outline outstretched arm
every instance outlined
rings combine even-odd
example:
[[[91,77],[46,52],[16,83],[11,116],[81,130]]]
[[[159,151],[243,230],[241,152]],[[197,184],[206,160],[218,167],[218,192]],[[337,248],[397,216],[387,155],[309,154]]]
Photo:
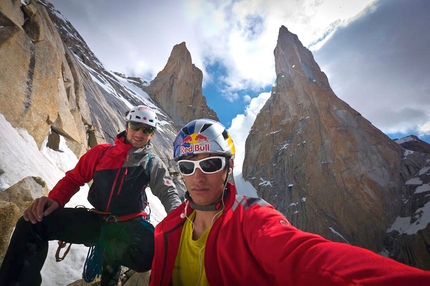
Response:
[[[346,244],[329,241],[318,235],[301,231],[292,226],[275,210],[265,207],[258,210],[247,222],[244,229],[249,239],[250,246],[263,269],[275,276],[279,284],[308,285],[430,285],[430,272],[411,267],[380,255],[366,249]],[[252,227],[252,223],[260,227]]]

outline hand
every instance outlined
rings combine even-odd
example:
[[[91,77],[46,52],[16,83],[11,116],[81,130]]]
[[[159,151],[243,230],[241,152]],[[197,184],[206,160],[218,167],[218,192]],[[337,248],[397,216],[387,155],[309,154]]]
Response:
[[[37,199],[24,211],[24,215],[23,216],[26,221],[31,221],[31,223],[36,224],[37,222],[41,222],[44,216],[46,216],[50,214],[59,207],[58,203],[56,201],[44,196],[42,197]]]

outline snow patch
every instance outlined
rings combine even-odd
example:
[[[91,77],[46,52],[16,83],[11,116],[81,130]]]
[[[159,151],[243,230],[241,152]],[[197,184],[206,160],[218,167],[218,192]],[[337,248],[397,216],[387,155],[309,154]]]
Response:
[[[425,174],[429,173],[430,169],[430,167],[425,167],[420,170],[418,175],[420,176]]]
[[[405,185],[421,185],[423,182],[418,178],[413,178],[409,179],[409,180],[405,182]]]
[[[417,141],[416,139],[410,136],[406,136],[408,137],[404,137],[395,141],[398,145],[399,143],[399,145],[404,143],[413,141]]]
[[[415,221],[411,224],[411,217],[397,217],[395,221],[391,227],[387,231],[387,233],[394,231],[396,231],[402,234],[406,234],[411,235],[415,234],[420,230],[425,229],[430,222],[430,202],[428,202],[421,208],[417,209],[414,215]]]
[[[345,237],[338,232],[336,231],[331,227],[329,227],[330,231],[341,238],[343,240],[347,243],[350,244],[345,238]]]
[[[430,192],[430,184],[424,184],[416,188],[415,192],[413,193],[415,194],[427,192]]]
[[[259,186],[268,186],[272,187],[272,183],[269,181],[265,180],[262,178],[260,178],[260,181]]]

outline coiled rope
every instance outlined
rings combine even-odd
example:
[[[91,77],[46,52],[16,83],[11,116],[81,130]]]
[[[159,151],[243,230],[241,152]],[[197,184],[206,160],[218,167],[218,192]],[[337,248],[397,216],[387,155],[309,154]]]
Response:
[[[96,277],[101,276],[102,272],[102,256],[104,251],[105,245],[104,241],[105,233],[105,225],[102,225],[101,233],[100,237],[95,245],[90,247],[88,251],[83,270],[82,276],[85,282],[89,283],[93,281]]]

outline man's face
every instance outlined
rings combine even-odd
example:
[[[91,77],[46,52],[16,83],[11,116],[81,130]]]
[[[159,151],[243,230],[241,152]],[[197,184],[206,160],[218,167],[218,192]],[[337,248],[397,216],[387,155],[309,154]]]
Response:
[[[193,175],[183,176],[187,189],[194,202],[199,205],[208,205],[213,203],[217,201],[220,197],[223,191],[225,181],[228,174],[224,166],[219,172],[217,172],[210,174],[206,174],[202,172],[199,168],[195,168]],[[217,155],[201,154],[183,158],[190,161],[197,161],[208,158],[214,158],[218,157]],[[205,161],[201,164],[210,164],[210,162]]]
[[[126,138],[127,142],[131,144],[132,146],[136,148],[140,148],[148,144],[148,143],[155,131],[153,128],[145,124],[131,122],[126,124],[126,131],[127,133]]]

